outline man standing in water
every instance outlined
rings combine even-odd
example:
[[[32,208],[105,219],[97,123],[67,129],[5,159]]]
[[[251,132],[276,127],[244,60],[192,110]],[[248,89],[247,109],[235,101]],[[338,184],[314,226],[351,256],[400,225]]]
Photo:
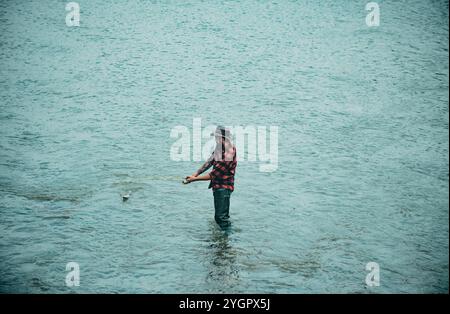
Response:
[[[215,213],[215,220],[219,226],[223,229],[230,225],[229,218],[229,214],[230,196],[234,189],[234,182],[235,170],[237,165],[236,154],[236,149],[231,140],[231,135],[229,130],[222,126],[218,126],[214,134],[216,142],[216,146],[213,153],[200,169],[190,176],[186,177],[186,184],[196,181],[210,181],[209,188],[213,190]],[[212,166],[213,170],[209,173],[205,175],[200,175]]]

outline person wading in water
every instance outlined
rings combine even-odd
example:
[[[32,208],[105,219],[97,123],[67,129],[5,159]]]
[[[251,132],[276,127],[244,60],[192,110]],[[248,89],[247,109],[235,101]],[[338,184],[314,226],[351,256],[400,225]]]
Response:
[[[236,155],[236,149],[231,140],[231,135],[229,130],[222,126],[218,126],[214,134],[216,142],[216,146],[212,154],[199,170],[190,176],[186,176],[186,184],[196,181],[210,181],[209,188],[213,190],[215,213],[215,220],[219,226],[223,229],[230,226],[229,217],[230,198],[231,194],[234,190],[234,178],[237,164]],[[213,167],[212,171],[205,175],[200,175],[211,167]]]

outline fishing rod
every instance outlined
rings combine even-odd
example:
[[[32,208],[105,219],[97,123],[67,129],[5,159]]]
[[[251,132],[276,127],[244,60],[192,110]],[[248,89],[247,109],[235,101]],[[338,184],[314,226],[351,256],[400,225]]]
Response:
[[[170,175],[151,175],[147,176],[143,176],[137,177],[129,176],[125,179],[120,181],[123,182],[143,181],[145,181],[149,180],[156,181],[178,181],[180,180],[180,176]]]

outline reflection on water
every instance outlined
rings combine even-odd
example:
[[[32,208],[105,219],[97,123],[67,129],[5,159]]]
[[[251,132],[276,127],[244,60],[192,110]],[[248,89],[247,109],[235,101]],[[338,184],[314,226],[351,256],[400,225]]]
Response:
[[[226,288],[231,288],[236,285],[239,278],[239,270],[236,262],[237,256],[237,252],[233,247],[231,243],[231,239],[233,235],[231,227],[223,230],[213,222],[209,226],[211,237],[210,235],[209,254],[205,257],[207,260],[207,276],[206,281],[213,287],[212,290],[217,290],[217,292],[227,292]]]

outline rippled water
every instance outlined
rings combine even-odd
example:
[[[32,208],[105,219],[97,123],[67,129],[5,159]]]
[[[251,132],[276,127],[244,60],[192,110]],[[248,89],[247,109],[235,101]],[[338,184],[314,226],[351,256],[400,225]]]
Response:
[[[365,1],[81,1],[81,26],[69,28],[65,23],[65,1],[10,1],[0,1],[0,292],[165,292],[285,292],[289,293],[348,292],[448,292],[449,197],[448,118],[448,1],[380,1],[381,26],[369,29],[365,23]],[[278,170],[272,173],[259,172],[258,163],[240,163],[237,170],[236,189],[231,198],[232,232],[226,235],[214,224],[212,195],[205,182],[182,186],[177,178],[190,174],[201,165],[197,162],[174,162],[169,158],[171,129],[178,124],[191,128],[195,116],[207,124],[280,126]],[[72,260],[80,264],[80,287],[65,287],[66,264]],[[380,287],[365,287],[366,264],[371,261],[380,263]],[[133,191],[129,202],[122,202],[120,192]]]

